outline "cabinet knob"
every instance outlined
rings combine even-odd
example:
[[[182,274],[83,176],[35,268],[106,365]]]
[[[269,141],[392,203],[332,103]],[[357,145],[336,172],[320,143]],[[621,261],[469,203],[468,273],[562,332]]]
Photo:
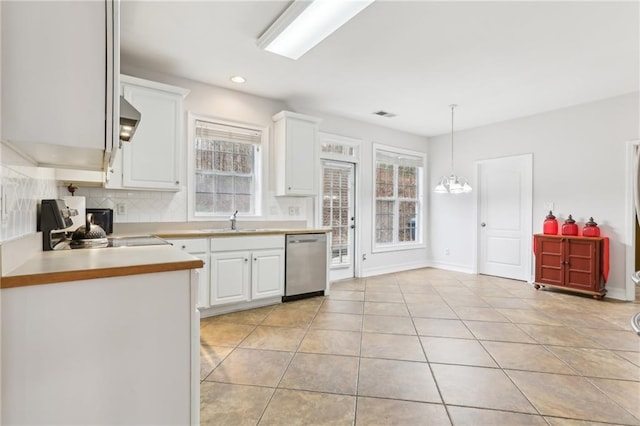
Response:
[[[181,247],[183,250],[186,249],[186,245],[182,245]]]
[[[252,259],[255,261],[257,261],[257,258]]]
[[[175,184],[178,185],[179,185],[180,182],[179,181],[175,181]]]
[[[483,222],[479,225],[482,227],[486,227],[486,223],[484,222]]]
[[[246,258],[245,257],[244,262],[248,262],[248,259]]]
[[[289,186],[288,189],[289,190],[293,189]]]

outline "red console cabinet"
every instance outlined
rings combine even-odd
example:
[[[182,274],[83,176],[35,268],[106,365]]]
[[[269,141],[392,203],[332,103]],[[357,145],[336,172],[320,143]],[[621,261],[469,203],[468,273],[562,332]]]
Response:
[[[606,294],[605,283],[602,273],[604,238],[594,237],[568,236],[557,236],[537,234],[534,238],[535,254],[535,288],[538,289],[542,286],[549,286],[592,295],[597,299],[601,299]]]

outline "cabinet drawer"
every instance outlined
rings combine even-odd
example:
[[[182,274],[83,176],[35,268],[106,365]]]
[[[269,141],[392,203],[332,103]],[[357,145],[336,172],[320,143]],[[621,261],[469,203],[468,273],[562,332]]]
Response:
[[[264,235],[260,236],[247,236],[211,238],[211,252],[246,250],[269,249],[284,249],[284,235]]]
[[[166,239],[176,247],[189,253],[200,253],[207,252],[208,249],[207,244],[208,243],[207,239],[201,238],[190,238],[186,239]]]

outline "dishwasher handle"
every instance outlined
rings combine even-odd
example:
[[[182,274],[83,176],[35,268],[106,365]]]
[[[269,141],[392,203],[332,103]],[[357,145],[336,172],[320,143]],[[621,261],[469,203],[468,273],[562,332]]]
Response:
[[[326,243],[326,234],[301,234],[299,235],[287,235],[286,243],[289,244],[312,243]]]

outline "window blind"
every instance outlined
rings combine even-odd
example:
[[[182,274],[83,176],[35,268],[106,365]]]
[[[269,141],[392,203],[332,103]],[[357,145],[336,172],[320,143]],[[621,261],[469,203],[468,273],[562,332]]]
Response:
[[[232,142],[240,142],[258,144],[261,142],[262,132],[256,130],[233,126],[220,125],[199,120],[196,120],[196,124],[195,128],[196,138],[209,139]]]
[[[400,166],[409,167],[424,167],[423,160],[421,157],[419,157],[386,151],[380,150],[376,150],[376,160],[378,163],[393,164]]]

